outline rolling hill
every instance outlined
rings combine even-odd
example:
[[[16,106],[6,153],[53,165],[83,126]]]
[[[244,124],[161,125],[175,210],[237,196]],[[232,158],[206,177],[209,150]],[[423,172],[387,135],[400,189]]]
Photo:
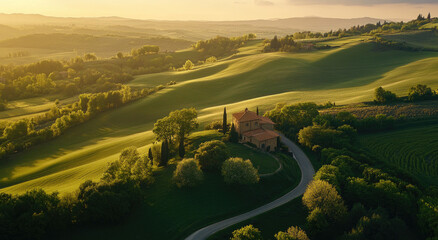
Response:
[[[420,83],[429,85],[434,88],[438,88],[438,52],[412,52],[393,50],[380,51],[375,49],[373,44],[361,37],[342,39],[341,47],[307,53],[260,53],[262,41],[253,41],[241,48],[239,53],[213,64],[199,66],[192,71],[176,72],[169,72],[139,76],[129,84],[133,87],[145,87],[175,81],[177,84],[146,98],[115,110],[104,113],[96,118],[69,131],[55,140],[14,156],[0,164],[0,186],[4,192],[20,193],[35,187],[41,187],[49,191],[67,192],[76,189],[80,183],[87,179],[99,179],[109,162],[115,160],[122,149],[133,144],[145,151],[145,146],[153,141],[152,127],[155,121],[173,110],[185,107],[195,107],[199,111],[201,126],[210,121],[220,119],[222,107],[227,106],[229,113],[238,111],[246,107],[253,108],[259,106],[262,111],[272,108],[277,102],[295,102],[314,101],[320,103],[331,101],[341,104],[368,101],[373,98],[374,88],[381,86],[400,95],[406,95],[410,86]]]

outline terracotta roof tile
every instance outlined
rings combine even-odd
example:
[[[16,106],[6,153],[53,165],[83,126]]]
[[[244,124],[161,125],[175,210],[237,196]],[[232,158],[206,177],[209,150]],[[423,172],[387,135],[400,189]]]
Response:
[[[258,141],[262,141],[279,137],[279,136],[280,135],[275,132],[270,130],[260,129],[255,129],[257,130],[249,131],[242,134],[246,137],[253,138],[254,138],[258,140]]]

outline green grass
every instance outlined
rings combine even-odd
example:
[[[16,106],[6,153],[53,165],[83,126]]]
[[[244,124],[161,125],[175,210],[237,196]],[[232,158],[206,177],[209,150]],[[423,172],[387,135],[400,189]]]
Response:
[[[438,122],[426,124],[419,123],[418,125],[410,126],[392,131],[373,134],[368,134],[360,137],[360,143],[364,146],[366,150],[379,157],[380,159],[412,173],[426,185],[438,185]]]
[[[268,212],[260,215],[238,224],[234,225],[215,234],[210,237],[209,240],[213,240],[230,239],[233,231],[247,225],[251,224],[262,232],[264,239],[274,239],[274,235],[280,231],[286,231],[289,227],[294,226],[298,226],[304,229],[306,221],[305,220],[307,216],[307,211],[302,203],[302,199],[303,198],[299,197],[284,205]]]
[[[431,31],[413,31],[415,32],[400,33],[388,35],[385,35],[384,38],[393,41],[400,42],[404,42],[409,45],[414,47],[427,49],[434,50],[438,50],[438,33],[435,33]]]
[[[220,220],[255,208],[286,193],[297,185],[301,178],[301,174],[298,166],[294,159],[285,155],[278,155],[284,166],[282,171],[270,177],[262,178],[258,184],[240,187],[227,185],[219,174],[213,173],[205,173],[205,179],[201,185],[191,189],[178,189],[173,183],[171,178],[175,165],[160,169],[155,172],[155,183],[146,192],[146,198],[141,208],[120,225],[115,226],[97,227],[87,228],[73,233],[68,239],[94,239],[98,238],[115,239],[181,239],[197,229]],[[205,141],[214,138],[214,132],[208,131],[194,134],[202,134]]]
[[[261,41],[252,41],[237,54],[213,64],[199,66],[191,71],[158,73],[139,76],[128,85],[139,87],[150,86],[175,80],[177,84],[145,98],[117,109],[103,113],[91,120],[68,131],[63,135],[50,142],[41,144],[0,163],[0,182],[1,192],[20,193],[35,187],[41,187],[48,191],[68,192],[74,190],[87,179],[95,180],[100,178],[108,163],[115,160],[122,149],[129,146],[141,147],[140,151],[146,152],[146,146],[155,140],[151,130],[155,121],[173,110],[185,107],[195,107],[199,112],[200,128],[210,121],[221,119],[222,109],[226,105],[231,121],[231,113],[247,108],[254,109],[257,105],[262,112],[271,108],[278,102],[292,103],[310,101],[321,103],[334,100],[337,105],[373,100],[374,88],[381,86],[400,95],[406,95],[409,87],[419,83],[425,84],[438,89],[438,52],[375,51],[373,43],[364,43],[360,37],[349,38],[347,43],[338,48],[307,53],[260,53],[262,45]],[[186,57],[193,53],[185,50]]]

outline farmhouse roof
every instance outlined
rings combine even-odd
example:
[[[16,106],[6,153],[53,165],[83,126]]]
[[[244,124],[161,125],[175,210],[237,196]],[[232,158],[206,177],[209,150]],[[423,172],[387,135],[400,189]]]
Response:
[[[244,122],[249,121],[260,120],[263,125],[263,123],[272,124],[276,124],[273,122],[268,118],[263,116],[259,116],[254,112],[250,111],[246,108],[244,111],[236,113],[233,114],[233,117],[239,122]]]
[[[255,130],[249,131],[242,134],[246,137],[253,138],[254,138],[258,140],[259,141],[263,141],[279,137],[279,133],[278,135],[276,132],[269,130],[261,129],[257,129]]]

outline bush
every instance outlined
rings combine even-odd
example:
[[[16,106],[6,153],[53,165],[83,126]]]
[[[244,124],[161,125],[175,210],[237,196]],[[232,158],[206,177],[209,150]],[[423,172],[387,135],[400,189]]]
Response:
[[[223,126],[223,122],[221,121],[216,121],[212,122],[204,127],[204,130],[222,130]]]
[[[397,98],[396,94],[393,93],[385,90],[381,87],[375,89],[375,101],[379,103],[387,103],[395,101]]]
[[[263,240],[260,230],[256,228],[252,225],[248,225],[246,226],[241,228],[234,231],[233,230],[232,237],[231,236],[230,240]]]
[[[235,183],[244,185],[247,184],[253,184],[259,182],[259,177],[257,169],[254,168],[250,160],[244,160],[241,158],[230,158],[223,163],[222,170],[222,174],[226,183],[231,184]]]
[[[192,158],[190,159],[184,159],[178,163],[178,164],[173,174],[173,178],[177,186],[181,188],[182,187],[192,187],[200,183],[203,179],[203,174],[197,161]]]
[[[210,141],[202,143],[196,151],[195,158],[199,163],[203,170],[219,170],[222,164],[228,157],[228,153],[226,150],[226,145],[222,141],[216,140],[212,140],[214,141]]]
[[[187,60],[184,65],[183,67],[185,70],[189,70],[193,69],[194,65],[190,60]]]

